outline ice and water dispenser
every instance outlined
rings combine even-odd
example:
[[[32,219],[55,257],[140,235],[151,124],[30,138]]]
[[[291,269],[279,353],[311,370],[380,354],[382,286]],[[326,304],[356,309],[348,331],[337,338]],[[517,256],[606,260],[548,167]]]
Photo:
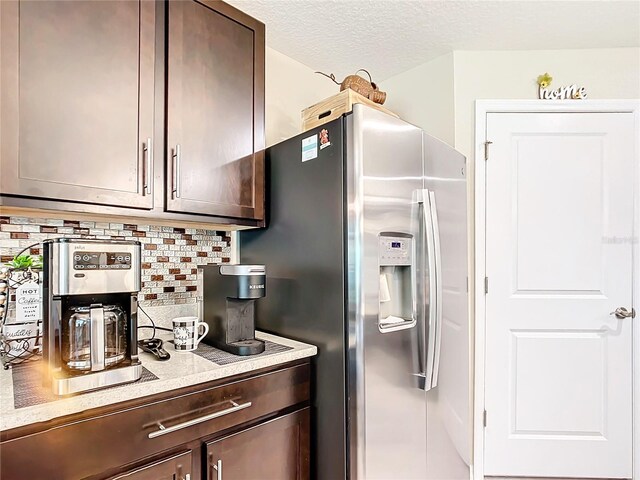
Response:
[[[383,333],[414,327],[416,323],[416,313],[417,309],[416,296],[416,284],[413,258],[414,254],[413,243],[413,236],[406,234],[394,232],[392,233],[384,232],[379,235],[379,308],[378,329]]]

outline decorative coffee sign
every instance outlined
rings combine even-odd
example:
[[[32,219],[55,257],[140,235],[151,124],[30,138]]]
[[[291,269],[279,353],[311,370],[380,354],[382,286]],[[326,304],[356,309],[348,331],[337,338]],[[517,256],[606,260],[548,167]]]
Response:
[[[539,99],[563,100],[564,99],[586,99],[587,95],[585,87],[579,87],[575,84],[567,86],[560,87],[554,90],[548,89],[553,79],[548,73],[546,73],[537,77],[538,89],[538,95]]]
[[[41,319],[41,300],[40,285],[35,282],[28,282],[19,286],[16,290],[16,322],[34,322]]]

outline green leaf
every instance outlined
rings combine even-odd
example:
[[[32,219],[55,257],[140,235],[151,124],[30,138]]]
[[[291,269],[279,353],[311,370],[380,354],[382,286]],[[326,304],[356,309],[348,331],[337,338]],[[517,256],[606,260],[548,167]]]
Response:
[[[8,266],[15,269],[42,268],[43,259],[41,255],[34,259],[31,255],[26,254],[15,257],[12,261],[5,264]]]

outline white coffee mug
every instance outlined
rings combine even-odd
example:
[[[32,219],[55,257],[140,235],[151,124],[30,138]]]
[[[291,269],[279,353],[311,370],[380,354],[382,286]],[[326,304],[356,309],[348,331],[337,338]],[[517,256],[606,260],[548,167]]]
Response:
[[[191,317],[179,317],[172,320],[173,324],[174,344],[174,349],[178,351],[192,351],[197,349],[198,345],[207,334],[209,330],[208,324],[199,321],[198,317],[193,316]],[[199,334],[200,327],[204,327],[204,332],[200,337]]]

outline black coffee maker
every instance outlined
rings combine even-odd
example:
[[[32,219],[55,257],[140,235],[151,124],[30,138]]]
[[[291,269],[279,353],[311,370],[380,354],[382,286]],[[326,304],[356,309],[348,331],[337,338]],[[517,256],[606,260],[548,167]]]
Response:
[[[58,395],[80,392],[138,380],[143,372],[137,351],[137,296],[141,283],[140,260],[140,243],[136,241],[73,239],[61,238],[44,242],[43,257],[43,314],[43,358],[47,362],[44,383]]]
[[[202,318],[209,326],[209,331],[203,342],[225,351],[238,355],[252,355],[264,352],[265,346],[263,341],[255,339],[255,300],[265,296],[266,273],[264,265],[207,265],[199,268],[198,274],[199,286],[203,296],[202,311]]]

